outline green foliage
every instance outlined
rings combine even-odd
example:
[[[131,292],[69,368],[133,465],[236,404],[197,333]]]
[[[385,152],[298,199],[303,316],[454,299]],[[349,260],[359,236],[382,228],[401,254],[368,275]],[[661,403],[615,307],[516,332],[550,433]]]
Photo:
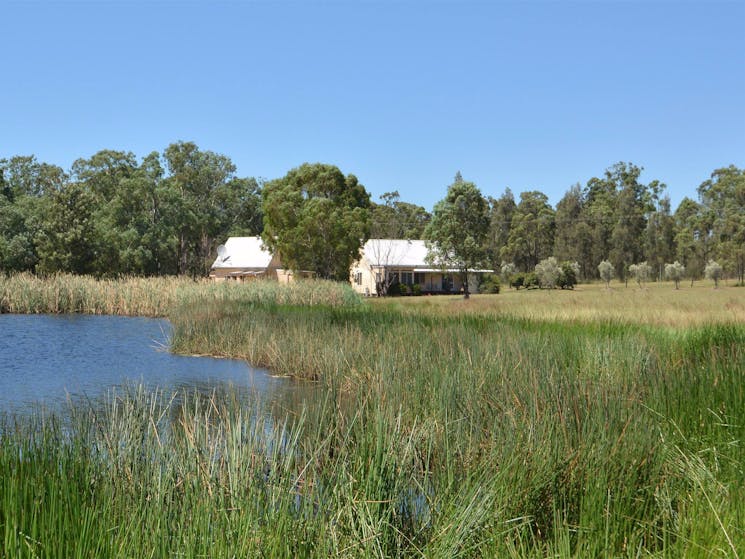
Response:
[[[585,198],[580,185],[576,184],[570,188],[556,206],[555,222],[556,226],[555,233],[554,254],[559,261],[566,261],[577,262],[583,272],[583,277],[591,276],[590,272],[594,267],[592,260],[592,229]]]
[[[381,194],[382,204],[371,203],[370,212],[370,238],[377,239],[422,239],[427,224],[432,217],[423,207],[401,201],[398,191]]]
[[[485,243],[489,228],[488,206],[486,201],[477,187],[472,183],[458,180],[458,174],[455,181],[448,189],[446,197],[435,205],[432,218],[425,231],[425,236],[428,241],[428,251],[427,260],[434,265],[444,268],[458,270],[464,289],[464,298],[469,298],[468,270],[479,269],[486,261]]]
[[[521,192],[520,201],[513,214],[507,244],[500,251],[501,260],[512,262],[522,271],[528,272],[533,270],[539,261],[550,256],[553,249],[553,244],[555,221],[555,213],[549,204],[546,195],[537,191]]]
[[[496,199],[490,197],[488,198],[490,209],[489,208],[490,226],[488,240],[488,259],[496,268],[496,264],[500,262],[500,255],[503,248],[507,246],[512,225],[512,220],[517,207],[512,191],[508,187],[500,198]]]
[[[700,185],[698,191],[702,204],[703,215],[708,226],[704,232],[715,242],[711,255],[707,254],[707,259],[715,255],[718,261],[722,263],[725,269],[729,269],[737,278],[740,285],[745,285],[745,170],[732,166],[718,169],[712,173],[711,178]]]
[[[527,289],[533,289],[540,288],[540,282],[538,277],[535,272],[529,272],[524,275],[523,286]]]
[[[510,277],[510,284],[509,282],[510,287],[514,288],[518,290],[524,286],[525,280],[525,273],[520,272],[518,273],[513,273]]]
[[[561,264],[558,282],[558,286],[562,289],[574,289],[577,283],[577,277],[579,270],[579,264],[576,262],[568,262],[568,261]]]
[[[479,285],[479,292],[487,294],[499,294],[500,292],[501,285],[499,276],[492,274],[484,274]]]
[[[264,227],[262,237],[266,246],[280,255],[284,265],[296,271],[314,271],[320,278],[348,281],[350,265],[359,257],[359,252],[369,233],[369,194],[353,175],[344,176],[337,167],[331,165],[306,163],[289,171],[285,177],[267,183],[262,192],[263,199]]]

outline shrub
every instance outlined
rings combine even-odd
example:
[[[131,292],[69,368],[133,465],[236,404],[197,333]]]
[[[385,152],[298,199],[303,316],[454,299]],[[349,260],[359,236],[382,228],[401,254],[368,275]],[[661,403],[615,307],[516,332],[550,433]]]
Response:
[[[606,287],[608,288],[611,280],[614,276],[614,272],[613,265],[609,261],[605,260],[598,265],[598,269],[601,279],[606,283]]]
[[[680,281],[683,277],[685,272],[685,267],[680,262],[676,261],[674,263],[665,265],[665,275],[668,279],[672,279],[674,281],[676,289],[679,289],[679,285]]]
[[[535,267],[535,274],[541,288],[553,289],[556,285],[559,279],[561,272],[557,261],[555,257],[549,257],[538,263]]]
[[[420,284],[414,284],[412,287],[412,294],[416,296],[420,296],[422,293],[422,288]]]
[[[575,262],[566,261],[561,265],[558,286],[562,289],[574,289],[574,287],[577,283],[577,278],[579,265]]]
[[[523,285],[527,289],[536,288],[540,287],[539,281],[537,275],[533,272],[532,272],[525,274]]]
[[[722,278],[723,272],[722,267],[715,261],[709,260],[704,270],[706,278],[713,280],[715,284],[715,288],[718,288],[718,281]]]
[[[499,294],[501,284],[498,276],[494,274],[485,274],[483,277],[479,286],[479,293],[495,294]]]
[[[642,263],[629,265],[629,272],[635,279],[640,288],[644,286],[642,285],[649,280],[652,270],[651,266],[644,260]]]

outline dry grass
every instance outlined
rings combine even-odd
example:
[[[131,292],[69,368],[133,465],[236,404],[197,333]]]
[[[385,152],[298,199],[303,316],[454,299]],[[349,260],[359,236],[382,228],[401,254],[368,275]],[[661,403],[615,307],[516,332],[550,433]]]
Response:
[[[467,302],[460,296],[424,297],[413,297],[390,299],[371,299],[369,304],[407,311],[440,314],[484,314],[544,321],[591,323],[596,322],[614,322],[682,328],[706,324],[745,323],[745,288],[722,286],[715,290],[709,284],[686,285],[675,291],[672,283],[648,284],[643,290],[630,284],[628,288],[618,283],[609,289],[599,284],[583,284],[572,291],[552,290],[520,290],[504,289],[500,295],[477,295]]]

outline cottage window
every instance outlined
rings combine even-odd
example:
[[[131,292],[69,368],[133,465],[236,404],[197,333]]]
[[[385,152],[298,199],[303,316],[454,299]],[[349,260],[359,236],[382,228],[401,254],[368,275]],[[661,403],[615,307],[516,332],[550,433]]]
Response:
[[[422,272],[415,272],[414,275],[414,284],[424,285],[425,283],[425,274]]]
[[[412,285],[412,276],[413,276],[412,272],[408,272],[404,271],[405,272],[401,272],[401,278],[400,283],[408,285]]]
[[[356,274],[355,272],[355,284],[360,285],[362,284],[362,274],[361,272],[357,272]]]

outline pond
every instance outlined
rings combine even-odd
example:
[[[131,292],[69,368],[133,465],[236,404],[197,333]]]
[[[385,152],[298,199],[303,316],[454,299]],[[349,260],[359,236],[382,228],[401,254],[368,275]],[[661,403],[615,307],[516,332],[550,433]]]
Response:
[[[168,352],[170,325],[167,320],[108,316],[66,315],[16,315],[0,314],[0,414],[28,414],[41,408],[51,411],[63,411],[68,404],[100,400],[116,389],[142,385],[150,389],[160,388],[169,394],[183,389],[208,394],[214,391],[235,390],[246,399],[258,397],[265,401],[280,401],[283,407],[296,407],[314,389],[311,385],[273,377],[264,370],[252,368],[243,361],[174,355]]]

